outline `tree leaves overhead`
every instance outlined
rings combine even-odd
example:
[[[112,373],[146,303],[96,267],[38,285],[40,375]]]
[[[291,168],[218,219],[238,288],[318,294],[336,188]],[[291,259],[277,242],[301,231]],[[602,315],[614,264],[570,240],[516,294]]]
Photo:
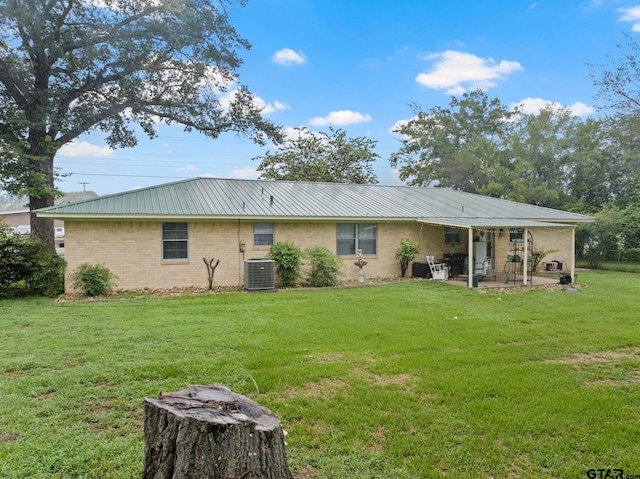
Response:
[[[137,123],[152,138],[155,134],[155,122],[178,123],[215,138],[225,130],[247,134],[260,144],[277,132],[269,122],[262,120],[259,109],[245,88],[237,85],[235,72],[241,63],[236,51],[250,48],[248,42],[240,37],[229,23],[226,11],[232,2],[160,0],[153,1],[113,0],[98,2],[67,1],[48,2],[31,0],[3,2],[0,13],[4,25],[1,42],[4,47],[0,55],[0,82],[3,106],[12,106],[25,128],[44,131],[51,138],[56,149],[97,125],[109,133],[108,142],[111,147],[136,145],[135,133],[127,125]]]
[[[248,88],[240,83],[236,73],[241,63],[238,53],[249,48],[249,43],[239,36],[229,21],[229,13],[237,6],[244,6],[245,0],[9,0],[0,3],[0,164],[0,187],[16,195],[29,194],[32,209],[52,205],[55,194],[53,158],[61,147],[91,129],[98,128],[107,133],[107,143],[111,148],[136,146],[136,124],[150,137],[156,136],[155,126],[158,122],[182,124],[187,131],[196,130],[214,139],[224,132],[234,132],[248,137],[259,144],[282,139],[278,127],[262,117],[260,105]],[[35,233],[46,240],[44,229],[36,225]],[[52,230],[49,243],[53,245]]]
[[[274,153],[268,152],[263,156],[257,157],[253,160],[262,160],[257,170],[262,172],[261,178],[278,180],[368,184],[379,182],[373,168],[373,163],[380,156],[373,151],[376,141],[364,137],[348,138],[343,130],[330,128],[328,133],[323,132],[315,133],[304,127],[296,128],[293,136],[285,141],[278,151]]]

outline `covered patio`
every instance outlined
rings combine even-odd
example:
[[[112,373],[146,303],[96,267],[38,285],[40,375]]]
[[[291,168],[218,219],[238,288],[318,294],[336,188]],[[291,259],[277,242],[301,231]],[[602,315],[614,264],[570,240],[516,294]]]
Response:
[[[472,274],[453,275],[447,281],[453,284],[470,288],[476,287],[483,288],[498,288],[524,286],[535,286],[559,283],[561,272],[575,278],[575,225],[536,220],[513,218],[456,217],[454,218],[419,218],[419,222],[463,230],[467,231],[466,250],[466,257],[471,259],[472,269]],[[533,250],[533,237],[530,230],[538,228],[551,229],[571,229],[571,241],[568,261],[564,265],[563,270],[550,275],[543,274],[537,275],[531,266]],[[499,232],[500,240],[514,245],[512,249],[519,248],[520,255],[514,255],[513,261],[506,261],[502,265],[497,261],[495,244],[492,254],[489,274],[477,274],[477,264],[474,252],[474,246],[475,238],[489,232],[493,235],[497,231]],[[519,239],[513,239],[510,235],[514,230],[522,233]],[[509,232],[509,237],[503,238],[505,231]]]

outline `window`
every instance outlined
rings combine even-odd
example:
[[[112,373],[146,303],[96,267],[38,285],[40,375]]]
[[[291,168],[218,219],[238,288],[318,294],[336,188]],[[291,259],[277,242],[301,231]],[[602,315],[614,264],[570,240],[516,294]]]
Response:
[[[445,225],[444,232],[444,240],[445,244],[455,244],[460,243],[460,229],[453,227],[446,227]]]
[[[274,223],[269,223],[264,222],[260,223],[254,223],[254,246],[270,246],[274,244]]]
[[[188,229],[188,223],[184,222],[178,223],[162,223],[162,259],[165,260],[188,259],[188,238],[189,234]]]
[[[510,242],[522,242],[523,240],[523,231],[521,230],[511,230],[510,233]]]
[[[360,223],[356,224],[337,224],[337,255],[355,255],[357,249],[361,249],[363,254],[370,255],[377,254],[377,224]]]

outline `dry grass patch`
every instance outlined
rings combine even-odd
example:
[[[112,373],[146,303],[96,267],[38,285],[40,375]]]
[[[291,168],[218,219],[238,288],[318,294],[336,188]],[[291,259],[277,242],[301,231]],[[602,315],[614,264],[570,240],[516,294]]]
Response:
[[[372,443],[368,445],[367,450],[371,452],[381,453],[384,449],[384,445],[387,439],[387,434],[386,429],[384,425],[379,425],[375,430],[372,435],[373,441]]]
[[[548,361],[549,363],[566,364],[571,365],[580,371],[581,366],[586,364],[609,363],[621,362],[628,359],[640,361],[640,348],[629,348],[624,350],[608,351],[602,351],[594,353],[575,353],[573,358],[566,358]]]
[[[609,350],[590,353],[575,353],[572,357],[546,361],[549,363],[570,365],[585,376],[584,384],[588,386],[626,386],[640,383],[640,348],[635,347],[618,350]]]
[[[366,381],[374,385],[386,387],[385,386],[393,385],[400,386],[407,391],[410,391],[410,384],[414,381],[414,377],[408,374],[401,373],[396,375],[380,375],[370,372],[369,372],[363,377]]]
[[[17,439],[18,436],[14,434],[10,434],[4,433],[0,430],[0,444],[8,443],[13,441]]]
[[[306,384],[301,388],[294,389],[292,388],[288,389],[284,394],[287,398],[292,398],[301,397],[307,399],[325,397],[332,397],[338,394],[341,394],[347,397],[350,397],[349,391],[349,385],[345,382],[339,379],[324,378],[319,382],[310,382]]]
[[[305,467],[301,468],[292,471],[293,479],[317,479],[319,476],[318,470],[310,465]]]
[[[342,362],[344,359],[344,355],[340,353],[319,353],[316,355],[310,355],[309,357],[319,364],[330,364]]]

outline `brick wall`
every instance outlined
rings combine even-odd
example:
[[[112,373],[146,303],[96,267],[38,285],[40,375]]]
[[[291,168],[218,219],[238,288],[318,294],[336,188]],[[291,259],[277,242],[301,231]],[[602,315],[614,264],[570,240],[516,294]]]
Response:
[[[162,221],[88,221],[66,220],[65,256],[68,277],[81,263],[104,264],[116,277],[114,281],[119,289],[190,287],[206,287],[208,283],[203,257],[221,259],[215,273],[214,284],[224,286],[243,285],[244,259],[266,257],[270,247],[253,245],[253,221],[189,222],[189,260],[163,261],[161,257]],[[378,254],[363,258],[369,263],[364,267],[365,278],[383,278],[399,276],[400,270],[393,255],[404,237],[418,242],[420,249],[415,261],[424,261],[425,255],[433,255],[439,260],[445,253],[466,252],[467,230],[461,230],[462,245],[444,245],[444,227],[411,222],[378,222]],[[332,252],[336,251],[336,222],[303,222],[287,221],[274,223],[275,242],[291,240],[302,249],[315,245],[325,246]],[[535,249],[559,248],[563,252],[554,254],[559,259],[569,259],[571,243],[571,228],[559,231],[552,229],[534,231]],[[345,279],[356,280],[358,272],[354,256],[343,256]],[[508,233],[505,238],[496,238],[496,267],[500,267],[508,249]],[[245,244],[245,252],[240,252],[239,244],[243,240]],[[71,291],[71,283],[67,280],[67,290]],[[411,274],[411,266],[406,274]]]

